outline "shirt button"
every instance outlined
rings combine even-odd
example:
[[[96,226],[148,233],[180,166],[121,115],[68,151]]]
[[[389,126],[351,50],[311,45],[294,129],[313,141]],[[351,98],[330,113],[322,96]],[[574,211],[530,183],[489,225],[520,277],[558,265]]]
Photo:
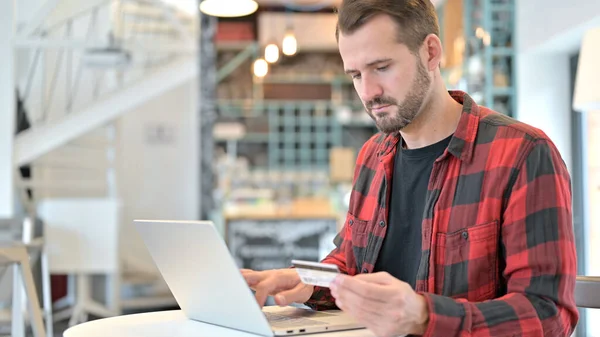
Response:
[[[363,268],[362,271],[362,273],[368,273],[368,270],[365,268]]]
[[[353,224],[353,220],[351,220],[353,219],[349,220],[349,225],[352,226]]]
[[[462,237],[465,239],[468,239],[469,234],[467,233],[469,232],[465,231],[462,233]]]
[[[384,227],[386,226],[385,221],[380,221],[379,226],[383,228]]]

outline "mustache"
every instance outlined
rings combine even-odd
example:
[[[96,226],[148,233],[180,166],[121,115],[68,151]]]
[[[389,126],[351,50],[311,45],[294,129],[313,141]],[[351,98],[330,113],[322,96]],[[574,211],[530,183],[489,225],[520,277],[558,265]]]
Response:
[[[386,105],[398,105],[396,100],[390,97],[381,96],[373,99],[367,102],[365,105],[367,109],[371,110],[373,106]]]

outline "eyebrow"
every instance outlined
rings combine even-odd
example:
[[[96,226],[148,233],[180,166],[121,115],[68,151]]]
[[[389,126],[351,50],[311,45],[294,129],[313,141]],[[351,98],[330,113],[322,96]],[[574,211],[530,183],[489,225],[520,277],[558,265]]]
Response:
[[[391,61],[391,58],[386,58],[382,59],[378,59],[367,63],[367,67],[370,67],[377,64]],[[359,71],[355,69],[346,69],[345,72],[347,74],[356,73]]]

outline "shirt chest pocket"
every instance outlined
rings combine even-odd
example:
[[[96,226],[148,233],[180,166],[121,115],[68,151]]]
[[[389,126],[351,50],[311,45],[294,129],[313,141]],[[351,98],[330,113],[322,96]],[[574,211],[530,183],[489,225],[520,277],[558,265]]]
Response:
[[[465,298],[471,301],[480,301],[494,297],[498,283],[497,276],[498,270],[499,238],[499,221],[490,222],[469,227],[450,233],[438,233],[434,265],[435,265],[435,293],[456,298]]]
[[[365,259],[366,254],[367,250],[368,240],[368,235],[369,221],[360,219],[356,217],[349,213],[347,222],[351,233],[353,255],[354,255],[356,262],[356,267],[359,273],[361,272],[361,267]]]

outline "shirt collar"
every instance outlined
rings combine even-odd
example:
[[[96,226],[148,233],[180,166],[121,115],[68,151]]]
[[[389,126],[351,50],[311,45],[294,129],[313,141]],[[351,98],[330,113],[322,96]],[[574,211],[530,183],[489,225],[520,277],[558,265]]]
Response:
[[[470,162],[473,155],[476,135],[478,130],[480,115],[480,108],[466,92],[455,90],[449,90],[451,97],[463,106],[462,113],[456,130],[448,146],[448,152],[456,157],[461,161]],[[393,151],[401,137],[399,133],[395,133],[384,136],[378,138],[380,145],[377,152],[379,157],[386,155]]]

